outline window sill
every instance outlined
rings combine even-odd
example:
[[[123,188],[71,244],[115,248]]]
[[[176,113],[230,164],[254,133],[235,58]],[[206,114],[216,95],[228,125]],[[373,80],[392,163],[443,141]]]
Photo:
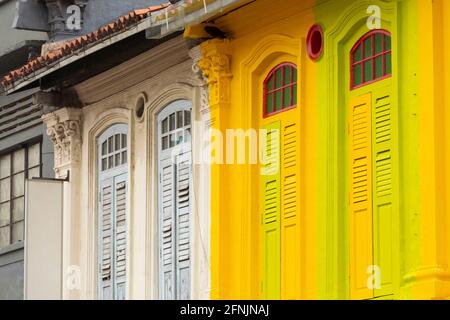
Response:
[[[24,247],[24,242],[20,242],[13,244],[6,247],[0,248],[0,256],[6,254],[19,250],[23,249]]]

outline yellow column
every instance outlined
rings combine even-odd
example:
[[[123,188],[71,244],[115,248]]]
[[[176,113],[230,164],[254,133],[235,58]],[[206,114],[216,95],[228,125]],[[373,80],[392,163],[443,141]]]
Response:
[[[233,225],[229,216],[231,213],[226,210],[228,199],[224,184],[224,167],[222,164],[225,158],[223,145],[224,141],[223,137],[226,131],[227,125],[227,119],[229,111],[231,90],[230,89],[231,81],[229,44],[228,40],[212,39],[201,44],[202,58],[198,64],[204,75],[208,80],[210,96],[210,113],[213,132],[212,138],[211,163],[211,273],[211,299],[227,298],[226,295],[231,291],[227,288],[231,285],[230,277],[233,264],[240,263],[231,258],[231,250],[232,246],[227,240],[232,231]],[[222,133],[222,137],[213,133]]]
[[[450,226],[448,204],[448,154],[448,128],[450,124],[448,118],[448,101],[449,80],[448,76],[449,40],[448,22],[444,19],[450,19],[450,13],[448,1],[444,0],[418,0],[419,22],[418,28],[420,41],[418,48],[421,62],[419,68],[420,152],[421,208],[422,241],[421,260],[421,266],[416,276],[416,282],[413,292],[415,298],[450,298],[450,272],[448,266],[449,257],[448,232]]]

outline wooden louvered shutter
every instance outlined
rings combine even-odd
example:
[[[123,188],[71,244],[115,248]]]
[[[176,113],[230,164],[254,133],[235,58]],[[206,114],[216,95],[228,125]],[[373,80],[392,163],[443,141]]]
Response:
[[[174,165],[170,158],[160,162],[160,169],[160,224],[160,264],[162,289],[161,292],[161,299],[171,300],[176,298],[175,285],[175,230],[174,212],[175,184],[174,185],[175,178]]]
[[[109,300],[113,299],[113,275],[112,273],[113,257],[112,253],[113,249],[113,194],[112,179],[107,179],[102,181],[100,186],[101,190],[100,194],[99,227],[100,228],[99,251],[99,298],[105,300]]]
[[[371,107],[371,93],[350,99],[349,118],[349,139],[350,161],[350,218],[350,293],[352,299],[367,299],[373,297],[373,290],[368,289],[367,282],[368,276],[367,271],[369,266],[373,265],[372,218],[372,183],[371,179],[372,165],[372,148],[371,138],[372,134],[371,123],[372,114]]]
[[[280,122],[276,122],[262,128],[265,132],[264,137],[262,140],[261,150],[263,154],[261,167],[262,213],[263,249],[263,299],[280,299],[280,264],[281,260],[280,243]]]
[[[177,209],[176,216],[176,227],[177,225],[176,240],[177,261],[176,270],[177,294],[177,298],[181,300],[188,300],[190,297],[190,210],[191,188],[190,182],[191,172],[191,153],[189,152],[177,157],[176,176],[176,205]]]
[[[373,117],[374,121],[373,130],[373,157],[374,177],[373,190],[374,240],[374,264],[380,268],[381,274],[380,273],[381,288],[375,290],[375,296],[382,296],[392,294],[393,286],[393,231],[393,195],[394,191],[393,182],[395,166],[393,166],[393,159],[394,153],[393,146],[394,132],[393,124],[395,118],[391,103],[390,86],[386,86],[376,91],[384,94],[374,94],[374,104]]]
[[[114,266],[114,274],[115,300],[124,300],[126,296],[126,285],[127,245],[126,222],[127,198],[127,174],[122,175],[114,178],[114,203],[115,219],[114,224],[115,228],[114,233],[114,249],[115,255]]]
[[[281,142],[281,241],[281,293],[283,299],[294,299],[299,297],[300,289],[300,253],[299,206],[299,135],[298,121],[295,118],[291,120],[286,119],[282,121]]]

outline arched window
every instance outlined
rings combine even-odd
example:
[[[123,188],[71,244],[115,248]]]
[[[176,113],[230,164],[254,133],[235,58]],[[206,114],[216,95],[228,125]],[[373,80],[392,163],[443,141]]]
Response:
[[[122,300],[126,298],[127,256],[127,221],[128,159],[127,124],[117,124],[108,128],[97,140],[98,148],[98,161],[99,171],[98,178],[99,198],[98,203],[99,207],[98,222],[98,298],[106,300]]]
[[[354,89],[376,81],[390,77],[392,73],[392,63],[391,40],[391,36],[389,32],[384,30],[373,30],[364,35],[355,45],[351,51],[351,89]]]
[[[297,68],[295,64],[289,63],[282,63],[273,69],[266,78],[264,82],[264,118],[296,107],[297,103]]]
[[[159,205],[159,256],[160,298],[164,300],[190,300],[191,292],[191,204],[193,199],[192,182],[191,119],[192,105],[190,101],[179,100],[171,103],[162,110],[158,116],[158,138],[159,144],[158,157],[159,177],[158,181]]]

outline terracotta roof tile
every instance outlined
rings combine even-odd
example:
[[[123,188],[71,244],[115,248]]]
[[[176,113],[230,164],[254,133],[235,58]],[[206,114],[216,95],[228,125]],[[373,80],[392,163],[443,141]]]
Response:
[[[99,42],[110,35],[116,33],[118,33],[134,25],[146,17],[149,13],[161,10],[169,6],[170,2],[155,6],[151,6],[147,8],[132,11],[125,15],[120,17],[114,22],[106,25],[93,32],[64,42],[58,47],[41,56],[32,59],[25,65],[17,69],[10,72],[2,78],[0,80],[0,85],[5,89],[13,86],[15,82],[26,77],[55,62],[77,51],[86,47],[87,45]]]

